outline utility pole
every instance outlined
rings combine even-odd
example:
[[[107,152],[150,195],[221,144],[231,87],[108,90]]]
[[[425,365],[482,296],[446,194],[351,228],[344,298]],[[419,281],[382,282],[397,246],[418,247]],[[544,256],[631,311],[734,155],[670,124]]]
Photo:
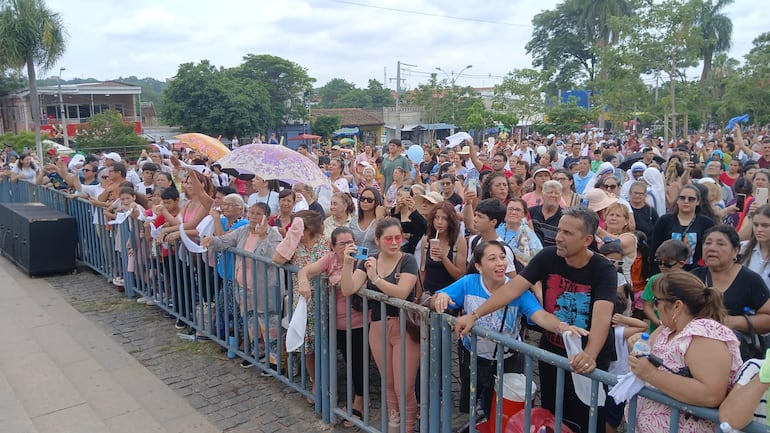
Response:
[[[61,121],[63,136],[63,142],[64,146],[69,147],[67,127],[67,115],[63,101],[63,97],[61,85],[61,73],[67,69],[63,67],[59,71],[59,76],[57,77],[59,98],[61,115]]]
[[[397,62],[396,93],[396,106],[395,106],[397,122],[395,132],[395,138],[401,139],[401,123],[400,106],[401,84],[401,66],[417,67],[417,65],[414,65],[403,63],[400,61]]]

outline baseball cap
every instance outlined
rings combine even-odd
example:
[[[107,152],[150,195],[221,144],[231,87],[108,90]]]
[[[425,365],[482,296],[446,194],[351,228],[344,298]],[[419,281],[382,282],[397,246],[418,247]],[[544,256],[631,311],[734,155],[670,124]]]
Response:
[[[104,154],[104,159],[109,159],[114,161],[115,162],[121,162],[122,160],[119,154],[115,152],[111,152]]]

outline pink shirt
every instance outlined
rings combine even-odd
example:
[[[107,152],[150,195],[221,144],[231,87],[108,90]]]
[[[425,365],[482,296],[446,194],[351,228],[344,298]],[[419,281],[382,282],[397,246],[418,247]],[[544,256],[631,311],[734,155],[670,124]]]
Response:
[[[335,287],[336,311],[336,325],[338,330],[346,330],[346,296],[342,294],[339,284],[341,278],[342,264],[338,259],[334,252],[329,252],[321,258],[318,262],[323,268],[328,277],[330,287]],[[351,329],[363,328],[363,313],[351,309]]]
[[[243,269],[245,263],[245,275],[248,276],[252,275],[253,269],[253,260],[246,258],[240,258],[237,262],[235,273],[236,283],[241,287],[246,287],[249,300],[253,291],[253,287],[251,286],[252,278],[248,278],[244,285],[243,278],[244,274]],[[243,249],[247,251],[254,251],[256,245],[259,240],[258,236],[251,231],[244,242]]]

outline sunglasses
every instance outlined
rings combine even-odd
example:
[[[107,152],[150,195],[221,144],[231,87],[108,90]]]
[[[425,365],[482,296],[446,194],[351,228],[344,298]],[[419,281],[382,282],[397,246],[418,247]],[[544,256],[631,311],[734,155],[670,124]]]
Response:
[[[359,201],[366,203],[374,203],[375,201],[375,199],[371,197],[361,197],[360,196]]]
[[[662,302],[674,302],[679,299],[675,298],[660,298],[653,296],[653,297],[652,301],[654,306],[657,308],[659,303]]]
[[[403,236],[401,235],[396,235],[392,236],[385,236],[381,238],[385,244],[391,244],[395,243],[400,244],[403,240]]]
[[[689,203],[694,203],[699,199],[696,197],[692,196],[688,196],[680,195],[678,198],[679,201],[685,201]]]
[[[618,185],[606,185],[605,183],[604,188],[607,189],[613,190],[617,189]]]
[[[655,261],[655,263],[667,269],[670,269],[676,266],[678,262],[668,263],[660,259],[656,258]]]
[[[617,267],[621,267],[623,265],[624,261],[622,260],[618,260],[608,259],[613,265]]]

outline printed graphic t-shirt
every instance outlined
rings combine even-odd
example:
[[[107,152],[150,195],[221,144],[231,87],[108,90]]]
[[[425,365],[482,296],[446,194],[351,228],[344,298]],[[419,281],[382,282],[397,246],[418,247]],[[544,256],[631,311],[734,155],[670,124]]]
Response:
[[[610,261],[595,253],[586,265],[578,269],[568,266],[564,258],[557,255],[555,247],[544,247],[529,263],[520,275],[533,284],[540,281],[542,286],[544,309],[554,315],[567,324],[590,330],[593,304],[598,300],[615,302],[617,288],[617,272]],[[612,336],[608,332],[608,337],[603,348],[596,362],[609,362],[614,356],[614,345]],[[564,344],[559,334],[546,332],[543,339],[551,345],[563,350]]]

